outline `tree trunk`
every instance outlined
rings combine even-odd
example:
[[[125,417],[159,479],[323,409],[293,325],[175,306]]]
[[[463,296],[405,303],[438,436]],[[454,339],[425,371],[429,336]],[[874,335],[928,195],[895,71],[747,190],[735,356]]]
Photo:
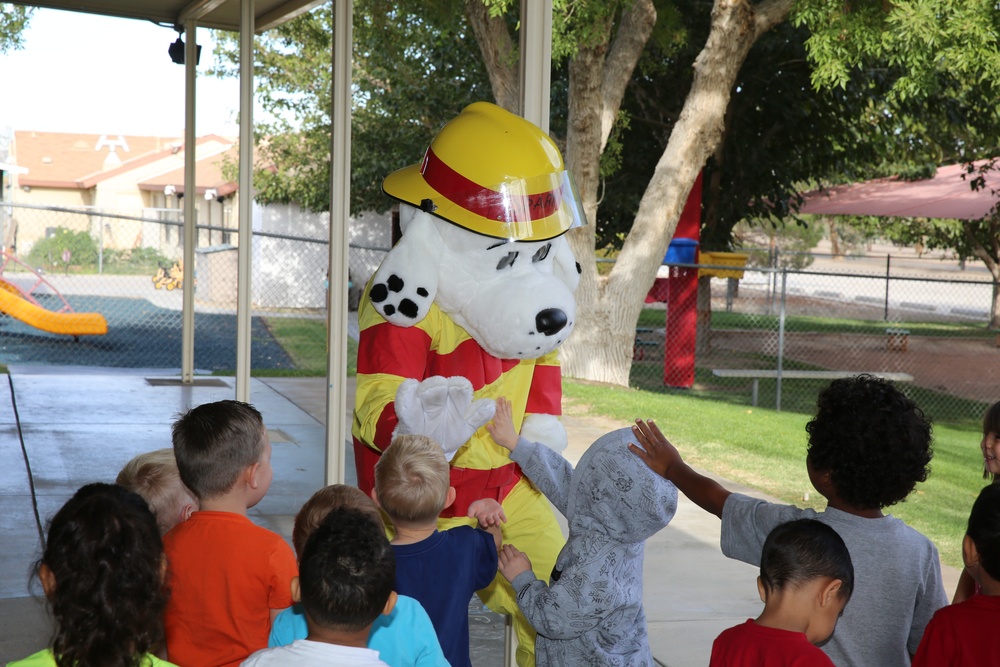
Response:
[[[990,315],[990,319],[988,327],[989,330],[996,330],[1000,329],[1000,275],[993,274],[993,289]]]
[[[656,21],[656,13],[651,0],[635,0],[624,13],[615,41],[610,44],[611,20],[604,26],[606,41],[595,46],[581,47],[569,66],[569,107],[565,159],[577,185],[590,225],[568,232],[568,239],[582,269],[580,284],[576,292],[577,312],[575,331],[561,349],[560,356],[564,375],[628,386],[628,373],[631,365],[637,310],[631,328],[614,325],[629,318],[620,299],[609,298],[606,279],[598,276],[595,256],[597,197],[600,174],[600,157],[619,109],[627,83]]]
[[[597,279],[592,228],[572,231],[569,239],[584,269],[577,295],[578,307],[576,329],[562,349],[563,372],[569,376],[628,386],[635,324],[664,255],[692,185],[722,136],[724,117],[735,78],[752,44],[765,32],[786,18],[793,0],[769,0],[753,5],[745,0],[715,0],[711,30],[704,49],[694,63],[695,74],[692,86],[668,143],[643,196],[635,220],[614,268],[606,278]],[[577,179],[589,218],[596,212],[597,155],[576,143],[594,137],[593,114],[580,107],[593,98],[593,74],[588,71],[600,61],[594,50],[581,51],[571,67],[569,132],[567,144],[567,163]]]
[[[840,248],[839,237],[836,224],[831,218],[828,222],[828,229],[831,246],[831,254],[834,259],[843,259],[843,255]]]
[[[488,7],[480,0],[467,0],[465,6],[465,15],[472,29],[480,49],[489,77],[496,104],[512,113],[520,114],[520,87],[516,48],[502,16],[490,17]]]

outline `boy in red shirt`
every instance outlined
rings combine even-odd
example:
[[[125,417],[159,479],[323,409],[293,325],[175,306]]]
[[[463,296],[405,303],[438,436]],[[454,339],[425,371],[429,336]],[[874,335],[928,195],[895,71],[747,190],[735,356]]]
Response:
[[[765,664],[775,667],[833,667],[833,662],[815,644],[824,642],[832,635],[838,619],[853,592],[854,576],[852,561],[845,543],[833,528],[813,519],[801,519],[778,525],[766,538],[762,551],[758,589],[765,607],[758,618],[726,630],[714,641],[709,667],[752,667]]]
[[[259,411],[245,403],[229,400],[201,405],[183,414],[172,427],[173,446],[182,482],[198,496],[201,509],[169,531],[164,538],[164,550],[168,560],[170,596],[164,619],[167,649],[170,661],[182,667],[235,667],[255,651],[266,647],[273,617],[292,604],[291,581],[297,574],[295,555],[282,537],[251,522],[246,512],[263,498],[272,482],[271,445]]]
[[[965,570],[982,592],[959,603],[944,607],[937,611],[926,628],[913,662],[913,667],[1000,667],[1000,653],[997,649],[994,632],[1000,623],[1000,486],[995,482],[982,489],[972,508],[962,546]]]

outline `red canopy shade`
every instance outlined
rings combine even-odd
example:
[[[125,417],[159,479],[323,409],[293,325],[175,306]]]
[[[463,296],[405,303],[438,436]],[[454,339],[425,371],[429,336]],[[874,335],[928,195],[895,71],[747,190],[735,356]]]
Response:
[[[961,178],[967,172],[962,164],[940,167],[933,178],[919,181],[903,181],[892,177],[839,186],[803,194],[804,201],[798,213],[837,215],[857,215],[967,219],[971,220],[987,217],[1000,200],[990,190],[1000,184],[1000,174],[995,175],[992,183],[988,178],[986,187],[977,191],[971,190],[970,179]]]

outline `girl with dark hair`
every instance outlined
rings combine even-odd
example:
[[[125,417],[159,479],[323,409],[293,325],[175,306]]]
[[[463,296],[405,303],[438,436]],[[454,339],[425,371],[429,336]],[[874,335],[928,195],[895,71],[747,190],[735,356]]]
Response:
[[[997,652],[994,632],[1000,621],[1000,485],[994,483],[982,489],[972,508],[962,549],[965,568],[980,589],[980,593],[963,602],[943,608],[936,613],[926,628],[913,663],[913,667],[1000,667],[1000,652]]]
[[[46,596],[55,627],[51,647],[22,660],[10,663],[7,667],[168,667],[172,665],[152,655],[163,646],[162,615],[166,600],[164,587],[165,559],[156,521],[142,497],[115,485],[96,483],[83,486],[50,520],[46,545],[35,570]]]
[[[983,478],[995,483],[1000,475],[1000,400],[989,407],[983,416],[982,439],[980,445],[984,461]]]

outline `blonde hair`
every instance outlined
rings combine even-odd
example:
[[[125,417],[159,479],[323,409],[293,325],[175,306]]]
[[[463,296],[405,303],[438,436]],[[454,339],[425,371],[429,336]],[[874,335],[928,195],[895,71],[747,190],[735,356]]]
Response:
[[[333,509],[353,509],[366,513],[381,529],[382,525],[382,517],[374,501],[357,487],[340,484],[334,484],[320,489],[310,497],[295,516],[292,538],[297,557],[301,559],[307,540]]]
[[[394,438],[375,466],[375,488],[379,503],[393,522],[424,522],[436,519],[445,505],[450,484],[450,467],[440,445],[429,437],[418,435],[402,435]]]
[[[187,503],[198,505],[194,495],[181,481],[173,449],[165,448],[140,454],[134,457],[120,470],[115,483],[139,495],[145,500],[156,519],[161,535],[178,523],[181,509]]]

